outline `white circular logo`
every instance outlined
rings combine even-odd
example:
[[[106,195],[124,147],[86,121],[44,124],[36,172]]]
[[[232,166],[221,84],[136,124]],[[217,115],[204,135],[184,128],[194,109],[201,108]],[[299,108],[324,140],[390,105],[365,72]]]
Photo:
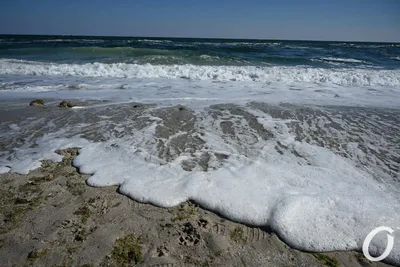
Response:
[[[362,250],[364,255],[368,260],[373,261],[380,261],[384,259],[389,255],[393,248],[394,244],[394,238],[391,234],[395,231],[393,229],[389,227],[382,226],[376,228],[369,233],[366,237],[363,244]],[[387,237],[388,240],[386,249],[384,251],[379,257],[372,257],[369,252],[369,246],[372,240],[375,236],[377,234],[382,231],[384,231],[388,232]]]

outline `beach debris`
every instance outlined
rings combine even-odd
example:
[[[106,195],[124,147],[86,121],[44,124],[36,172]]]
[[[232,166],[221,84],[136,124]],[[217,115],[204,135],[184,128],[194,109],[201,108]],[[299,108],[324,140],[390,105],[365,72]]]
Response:
[[[313,253],[313,255],[316,259],[318,263],[322,264],[327,266],[336,267],[340,266],[340,262],[334,257],[331,257],[327,255],[320,253]]]
[[[31,264],[33,264],[34,261],[46,254],[47,254],[48,250],[47,248],[45,249],[36,249],[30,252],[29,253],[27,257],[28,262]]]
[[[60,102],[59,107],[64,108],[72,108],[74,106],[71,101],[64,100]]]
[[[44,101],[41,99],[36,99],[30,102],[30,106],[38,106],[43,107],[44,105]]]
[[[140,238],[136,237],[133,233],[129,235],[124,237],[116,240],[115,245],[114,243],[113,249],[110,255],[107,255],[103,262],[102,266],[131,266],[139,263],[143,261],[142,251],[142,247],[140,243]]]

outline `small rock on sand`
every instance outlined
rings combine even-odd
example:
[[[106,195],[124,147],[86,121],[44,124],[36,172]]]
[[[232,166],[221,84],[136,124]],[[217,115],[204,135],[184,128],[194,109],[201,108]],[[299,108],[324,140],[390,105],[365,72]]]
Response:
[[[60,102],[59,107],[64,108],[72,108],[74,106],[71,101],[64,100]]]
[[[43,107],[44,105],[44,101],[41,99],[36,99],[30,102],[30,106],[39,106]]]

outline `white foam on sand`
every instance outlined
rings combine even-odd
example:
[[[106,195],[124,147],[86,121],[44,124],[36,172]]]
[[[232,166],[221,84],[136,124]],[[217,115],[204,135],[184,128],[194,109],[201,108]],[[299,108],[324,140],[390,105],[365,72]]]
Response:
[[[253,225],[268,226],[287,242],[296,248],[314,251],[349,250],[356,249],[360,250],[363,241],[368,232],[380,225],[396,228],[400,221],[400,199],[385,189],[386,185],[377,183],[372,177],[353,166],[352,162],[337,155],[325,148],[295,141],[282,121],[276,121],[269,117],[265,116],[258,121],[276,134],[276,139],[259,145],[263,148],[256,158],[242,156],[235,147],[229,147],[216,133],[208,132],[203,138],[209,150],[222,152],[230,156],[219,169],[207,172],[187,172],[182,169],[181,162],[190,156],[183,154],[172,162],[161,166],[156,163],[149,162],[149,153],[126,140],[110,146],[116,142],[92,144],[83,148],[73,163],[86,173],[94,173],[87,181],[92,186],[120,185],[120,192],[137,200],[165,207],[173,206],[190,199],[231,219]],[[274,149],[277,139],[284,145],[297,151],[303,158],[296,157],[292,154],[280,154]],[[400,248],[398,245],[390,255],[391,259],[400,262]],[[374,245],[385,247],[384,239],[376,239]],[[371,251],[377,251],[377,246],[371,246]]]
[[[36,140],[35,145],[28,143],[28,142],[19,147],[13,148],[12,152],[13,156],[12,162],[11,162],[4,158],[0,158],[0,170],[3,170],[5,172],[13,172],[23,174],[28,174],[30,170],[33,170],[41,166],[41,160],[51,160],[56,162],[60,162],[63,157],[55,152],[55,150],[60,149],[64,149],[74,147],[81,147],[90,143],[87,140],[79,138],[75,138],[69,139],[59,138],[63,134],[60,132],[56,134],[48,134],[43,137]],[[5,169],[8,168],[8,171]]]
[[[217,131],[209,131],[202,137],[208,146],[197,152],[212,151],[221,152],[229,156],[218,169],[206,172],[198,171],[184,171],[181,166],[182,161],[190,157],[190,153],[182,154],[170,163],[160,162],[154,155],[155,150],[154,133],[158,118],[153,118],[152,124],[133,135],[100,143],[89,142],[83,139],[60,139],[48,134],[39,140],[39,146],[35,148],[24,147],[19,151],[22,155],[11,166],[11,170],[25,173],[30,169],[38,167],[40,157],[59,161],[62,157],[54,153],[55,149],[70,147],[81,147],[80,153],[73,162],[81,171],[93,175],[86,181],[89,185],[98,186],[120,185],[120,192],[136,200],[165,207],[173,206],[190,199],[233,220],[259,226],[268,226],[290,245],[299,249],[314,251],[349,250],[361,250],[363,240],[368,233],[376,227],[384,225],[395,229],[400,226],[400,207],[399,190],[390,185],[377,182],[370,175],[355,167],[353,162],[338,155],[325,148],[296,141],[290,133],[285,121],[276,120],[261,112],[251,111],[265,128],[273,133],[275,137],[269,141],[258,140],[254,147],[259,152],[246,156],[236,147],[224,141]],[[373,239],[371,254],[376,253],[386,246],[386,235]],[[388,259],[400,264],[400,244],[396,243]],[[292,150],[296,150],[300,157],[292,153],[278,153],[274,148],[278,142]],[[211,119],[206,119],[201,122],[211,130]],[[398,233],[395,239],[400,240]]]
[[[4,173],[8,173],[10,171],[10,167],[4,166],[0,166],[0,174]]]

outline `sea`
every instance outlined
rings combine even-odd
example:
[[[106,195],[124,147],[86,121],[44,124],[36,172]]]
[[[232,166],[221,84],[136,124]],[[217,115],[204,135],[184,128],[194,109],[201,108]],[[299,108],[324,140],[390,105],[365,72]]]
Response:
[[[50,96],[55,92],[81,98],[88,93],[90,97],[107,98],[121,96],[121,101],[125,98],[134,98],[140,100],[161,101],[169,99],[184,98],[198,100],[211,99],[236,100],[240,98],[248,100],[266,100],[280,102],[335,103],[357,105],[373,104],[377,105],[398,106],[398,89],[400,85],[400,43],[327,42],[307,41],[206,39],[158,38],[87,37],[59,36],[2,36],[0,38],[0,92],[2,97],[26,95],[30,93],[40,93],[44,96]],[[190,89],[195,84],[205,90]],[[142,90],[149,83],[154,85]],[[335,100],[334,95],[343,96]],[[175,89],[168,90],[168,85]],[[73,94],[67,93],[73,89]]]
[[[400,98],[400,43],[221,39],[125,37],[0,35],[0,173],[26,173],[41,166],[42,159],[62,160],[55,150],[70,147],[77,147],[81,149],[73,164],[83,173],[93,174],[86,182],[91,186],[119,185],[119,192],[141,202],[168,207],[190,200],[229,219],[272,231],[292,247],[307,251],[362,250],[365,236],[380,225],[392,229],[393,233],[379,232],[368,247],[371,255],[380,256],[387,247],[387,234],[394,237],[394,246],[385,260],[400,265]],[[56,106],[64,98],[78,104],[73,109],[63,110]],[[45,100],[45,108],[29,107],[29,102],[37,98]]]

